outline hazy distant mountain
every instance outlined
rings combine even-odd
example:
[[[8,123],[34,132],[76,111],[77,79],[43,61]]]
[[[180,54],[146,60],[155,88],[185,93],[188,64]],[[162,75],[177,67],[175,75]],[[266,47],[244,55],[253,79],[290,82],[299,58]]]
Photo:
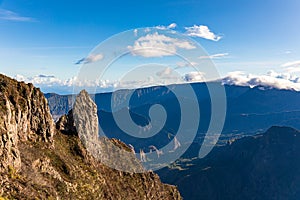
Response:
[[[283,125],[295,127],[300,129],[300,105],[299,101],[300,97],[300,92],[289,90],[281,90],[269,88],[263,88],[259,86],[253,88],[247,87],[225,85],[227,97],[227,111],[226,122],[224,127],[223,134],[235,134],[242,133],[253,134],[264,131],[272,125]],[[129,109],[136,123],[143,125],[149,120],[148,112],[150,107],[155,104],[161,104],[167,108],[168,112],[168,122],[162,131],[170,130],[173,135],[178,127],[178,118],[175,116],[180,116],[178,100],[168,88],[163,86],[157,86],[155,87],[136,89],[133,94],[128,107],[119,102],[129,97],[128,96],[133,90],[122,90],[115,92],[112,99],[112,93],[96,94],[94,98],[98,108],[98,114],[101,119],[100,123],[108,134],[122,135],[122,131],[116,125],[112,117],[112,109],[116,112],[121,109]],[[202,83],[193,83],[192,86],[197,96],[201,113],[201,120],[198,135],[207,131],[210,120],[211,112],[210,108],[211,106],[209,94],[206,84]],[[49,102],[51,112],[55,117],[65,113],[71,108],[71,96],[62,96],[54,94],[45,94]],[[176,85],[168,86],[171,88],[184,88],[186,86],[184,85]],[[185,95],[183,91],[182,95],[183,99]],[[210,84],[221,84],[219,83],[207,83]],[[188,101],[186,98],[184,101]]]
[[[158,172],[163,181],[177,185],[184,199],[195,200],[209,199],[232,200],[244,200],[253,199],[260,200],[283,199],[296,200],[300,199],[300,132],[294,129],[286,127],[272,127],[266,133],[241,139],[225,146],[216,148],[204,159],[188,160],[182,160],[175,164],[169,168],[164,168]]]

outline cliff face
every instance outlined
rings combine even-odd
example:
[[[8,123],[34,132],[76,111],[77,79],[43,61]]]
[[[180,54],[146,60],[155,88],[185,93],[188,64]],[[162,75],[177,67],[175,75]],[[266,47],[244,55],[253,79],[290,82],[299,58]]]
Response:
[[[18,199],[137,199],[181,199],[180,194],[174,186],[166,185],[161,183],[157,174],[151,172],[139,173],[128,173],[109,168],[93,156],[86,150],[88,146],[87,143],[83,144],[79,137],[84,141],[88,141],[96,135],[84,135],[88,137],[82,139],[83,135],[78,134],[71,111],[69,115],[65,115],[57,122],[56,127],[51,117],[46,100],[40,90],[35,88],[30,84],[21,83],[4,76],[0,74],[0,110],[1,114],[0,123],[0,197]],[[116,140],[112,140],[116,147],[127,149],[126,145]],[[95,107],[88,101],[91,99],[86,99],[86,106],[91,108]],[[86,117],[89,115],[97,115],[94,113],[83,113],[81,117]],[[102,156],[109,150],[99,152]],[[90,129],[93,130],[92,122]],[[104,138],[105,141],[109,139]]]
[[[17,170],[20,170],[21,166],[20,152],[18,148],[18,143],[21,142],[29,141],[33,142],[42,141],[51,145],[53,141],[54,123],[51,117],[47,102],[40,90],[36,88],[34,88],[32,84],[27,84],[15,81],[0,74],[0,112],[1,116],[0,123],[0,133],[1,137],[0,142],[0,157],[1,161],[0,166],[0,171],[7,170],[9,166]]]

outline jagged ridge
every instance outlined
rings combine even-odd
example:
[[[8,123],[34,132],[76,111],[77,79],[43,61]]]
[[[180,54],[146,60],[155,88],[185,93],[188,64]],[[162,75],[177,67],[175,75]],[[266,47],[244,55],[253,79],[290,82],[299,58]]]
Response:
[[[40,90],[34,87],[30,84],[21,83],[0,74],[0,104],[1,108],[0,133],[0,197],[12,199],[122,199],[181,199],[180,194],[174,186],[166,185],[161,183],[159,177],[154,172],[138,173],[127,173],[115,170],[108,167],[99,162],[87,152],[73,126],[65,126],[72,121],[71,116],[63,116],[56,125],[60,130],[56,129],[48,108],[47,102]]]

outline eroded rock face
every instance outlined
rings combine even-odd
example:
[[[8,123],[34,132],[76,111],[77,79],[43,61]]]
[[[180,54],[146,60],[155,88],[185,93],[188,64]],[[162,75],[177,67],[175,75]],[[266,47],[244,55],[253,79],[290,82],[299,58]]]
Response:
[[[18,147],[19,141],[29,141],[34,142],[41,141],[52,144],[53,140],[53,135],[55,131],[54,127],[54,123],[51,116],[47,102],[40,89],[34,88],[32,84],[27,84],[20,82],[18,82],[3,75],[0,75],[0,111],[1,115],[0,122],[0,156],[1,162],[0,171],[6,170],[10,166],[17,170],[19,170],[21,166],[20,153]]]
[[[91,146],[89,145],[92,143],[98,140],[98,124],[97,107],[88,94],[84,89],[76,98],[73,109],[73,116],[76,129],[79,135],[79,137],[82,141],[84,145],[88,150],[89,152]]]
[[[89,154],[93,156],[97,160],[107,166],[114,169],[127,172],[134,173],[141,173],[145,172],[145,171],[141,163],[135,156],[131,149],[125,144],[115,139],[111,140],[105,137],[99,137],[99,125],[96,105],[87,92],[83,89],[78,96],[77,94],[76,100],[72,109],[67,116],[62,116],[61,120],[59,120],[59,124],[64,124],[60,126],[64,129],[69,129],[67,130],[75,129],[78,135]],[[61,122],[67,120],[65,119],[69,119],[64,123],[60,123]]]
[[[71,135],[75,135],[78,136],[78,134],[74,123],[73,114],[73,110],[70,110],[67,115],[63,115],[60,117],[56,123],[56,128],[60,131],[65,134]]]
[[[0,197],[11,199],[182,199],[175,186],[162,184],[158,176],[154,172],[136,173],[128,173],[111,168],[100,162],[86,149],[98,144],[98,138],[96,113],[97,109],[84,90],[79,96],[79,100],[84,107],[78,110],[81,115],[75,118],[80,126],[75,126],[72,112],[62,117],[56,125],[57,130],[50,115],[46,100],[40,90],[24,83],[20,83],[7,77],[0,75],[0,110],[1,114],[0,127]],[[120,141],[103,138],[100,143],[110,145],[114,143],[114,148],[125,148],[127,146]],[[96,146],[100,156],[105,156],[109,159],[110,146]],[[81,135],[76,131],[77,127],[83,131],[88,127],[89,133]],[[126,162],[126,158],[117,152],[113,153],[117,158]],[[87,123],[82,120],[89,119]],[[118,159],[112,159],[114,163]],[[89,142],[95,140],[95,143]]]

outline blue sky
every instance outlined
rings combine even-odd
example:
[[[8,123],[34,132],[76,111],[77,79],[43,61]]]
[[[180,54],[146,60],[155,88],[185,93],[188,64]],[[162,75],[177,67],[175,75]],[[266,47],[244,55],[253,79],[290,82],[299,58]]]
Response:
[[[215,41],[201,37],[192,37],[202,45],[209,55],[220,55],[214,61],[221,75],[225,76],[231,72],[241,71],[253,74],[263,75],[272,70],[278,73],[289,73],[298,74],[300,65],[300,11],[300,0],[214,0],[161,1],[157,0],[149,1],[74,1],[66,0],[62,1],[36,0],[0,0],[0,72],[13,77],[19,74],[27,77],[31,77],[42,74],[54,76],[60,79],[66,79],[74,77],[78,73],[80,66],[73,64],[87,56],[94,47],[104,40],[115,34],[128,30],[143,27],[151,27],[160,25],[167,26],[172,23],[176,23],[176,31],[186,33],[185,27],[205,25],[217,36],[221,36],[221,40]]]

